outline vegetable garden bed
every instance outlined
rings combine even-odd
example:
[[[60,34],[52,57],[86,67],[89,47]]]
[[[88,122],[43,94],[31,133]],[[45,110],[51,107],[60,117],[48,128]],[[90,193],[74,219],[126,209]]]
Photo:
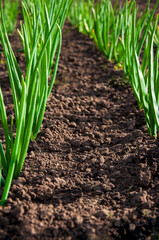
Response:
[[[75,28],[63,35],[62,49],[56,81],[48,102],[42,126],[36,140],[31,141],[25,163],[19,178],[13,182],[5,207],[0,207],[0,239],[65,239],[69,240],[80,239],[100,240],[109,239],[159,239],[159,140],[148,135],[143,111],[139,110],[131,88],[120,69],[116,68],[114,64],[106,60],[104,56],[98,51],[94,43],[88,37],[78,33]],[[8,75],[3,54],[0,55],[0,83],[7,108],[7,113],[11,115],[13,111]],[[16,33],[10,38],[15,51],[21,47],[19,38]],[[25,65],[23,53],[15,52],[21,69],[25,69]],[[65,25],[64,32],[71,26],[67,21]]]

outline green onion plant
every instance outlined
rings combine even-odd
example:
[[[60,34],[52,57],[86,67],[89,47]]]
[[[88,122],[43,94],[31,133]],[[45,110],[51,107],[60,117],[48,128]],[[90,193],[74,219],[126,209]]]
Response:
[[[19,5],[19,1],[17,0],[14,1],[10,0],[5,0],[4,3],[4,19],[5,25],[7,32],[8,33],[12,33],[16,26],[16,18],[18,13]]]
[[[0,87],[0,117],[4,132],[5,138],[5,145],[4,147],[0,141],[0,185],[4,185],[1,201],[1,205],[4,205],[8,195],[12,180],[20,175],[29,145],[30,139],[35,139],[39,131],[44,115],[47,100],[50,94],[55,80],[61,48],[62,35],[61,31],[63,27],[64,22],[71,0],[60,0],[50,1],[36,0],[34,1],[22,0],[22,9],[24,20],[24,24],[21,23],[21,29],[18,31],[23,45],[26,62],[26,72],[25,76],[22,74],[8,38],[4,19],[4,15],[1,0],[1,16],[0,37],[3,47],[7,65],[13,97],[14,109],[14,119],[11,117],[11,124],[9,125],[4,103],[2,91]],[[16,133],[14,138],[13,129],[13,125],[15,124]]]
[[[159,130],[159,92],[158,88],[159,80],[158,70],[159,54],[159,46],[156,47],[155,40],[155,33],[159,19],[158,15],[155,20],[156,21],[152,21],[153,16],[155,9],[155,7],[152,12],[149,17],[147,24],[145,26],[142,36],[141,35],[138,41],[138,45],[135,41],[136,31],[135,23],[136,15],[134,10],[132,21],[132,32],[134,33],[132,37],[132,53],[131,62],[129,62],[129,73],[134,92],[137,99],[139,107],[144,109],[145,117],[148,130],[151,136],[154,135],[156,137]],[[157,8],[158,1],[156,5]]]
[[[94,1],[90,0],[86,1],[84,0],[80,0],[82,1],[73,1],[73,4],[69,11],[69,13],[67,17],[72,24],[72,25],[76,26],[77,24],[79,31],[80,32],[86,34],[92,35],[91,34],[92,31],[94,26],[93,11],[92,11],[94,7]]]

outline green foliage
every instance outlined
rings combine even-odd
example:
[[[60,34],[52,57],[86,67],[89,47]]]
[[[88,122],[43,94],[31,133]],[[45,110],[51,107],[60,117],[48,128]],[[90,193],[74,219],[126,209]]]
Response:
[[[124,6],[118,5],[118,0],[113,8],[111,0],[98,0],[96,1],[92,0],[87,1],[83,0],[81,1],[75,0],[69,13],[68,19],[74,24],[77,24],[79,31],[86,33],[93,38],[99,48],[109,60],[114,59],[116,62],[121,64],[126,75],[128,75],[136,98],[138,103],[139,107],[144,109],[146,122],[150,135],[158,136],[156,135],[159,130],[159,92],[158,88],[159,84],[158,63],[159,59],[158,28],[158,15],[154,22],[154,13],[157,7],[159,0],[157,1],[155,6],[152,11],[149,9],[150,1],[148,1],[147,6],[144,13],[139,14],[137,9],[135,0],[129,1],[126,0]],[[78,11],[76,9],[78,5]]]
[[[24,77],[19,67],[8,38],[6,30],[2,6],[1,9],[1,16],[2,22],[0,28],[0,39],[2,43],[7,64],[11,87],[12,90],[15,115],[14,114],[16,132],[15,139],[13,136],[13,116],[9,127],[2,92],[0,87],[0,115],[5,137],[5,150],[4,150],[0,141],[0,184],[4,183],[4,188],[1,200],[1,205],[4,205],[8,195],[12,180],[14,178],[18,177],[21,171],[29,145],[30,139],[35,139],[39,131],[43,118],[46,106],[46,103],[49,96],[55,80],[61,48],[62,35],[61,30],[63,26],[69,5],[72,2],[68,0],[52,1],[48,1],[44,2],[43,0],[33,1],[22,0],[22,9],[24,20],[24,24],[21,23],[21,30],[19,33],[23,45],[26,61],[26,76]],[[48,81],[50,75],[51,80]],[[1,170],[2,167],[3,173]]]
[[[5,0],[4,7],[4,19],[7,32],[8,33],[12,33],[16,26],[16,19],[18,12],[19,5],[19,1],[18,0],[14,1],[9,0]]]

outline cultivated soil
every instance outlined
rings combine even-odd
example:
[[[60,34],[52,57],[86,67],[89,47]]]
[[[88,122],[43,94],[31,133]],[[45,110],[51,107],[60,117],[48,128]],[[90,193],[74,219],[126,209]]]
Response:
[[[94,43],[88,37],[78,33],[77,29],[72,29],[63,35],[63,42],[56,83],[48,101],[45,115],[41,129],[36,140],[31,142],[23,169],[19,178],[13,182],[5,207],[0,207],[0,240],[10,240],[54,239],[61,240],[106,240],[119,239],[126,240],[150,239],[155,240],[159,239],[159,140],[149,136],[146,126],[143,111],[139,110],[131,88],[122,71],[114,68],[115,64],[108,61],[97,49]],[[8,115],[13,114],[13,107],[8,75],[3,54],[0,56],[0,83],[4,96]],[[21,47],[16,32],[10,38],[15,51]],[[16,52],[17,59],[23,71],[25,71],[24,53]],[[69,28],[70,24],[66,22],[64,32]],[[147,4],[140,1],[142,8]]]

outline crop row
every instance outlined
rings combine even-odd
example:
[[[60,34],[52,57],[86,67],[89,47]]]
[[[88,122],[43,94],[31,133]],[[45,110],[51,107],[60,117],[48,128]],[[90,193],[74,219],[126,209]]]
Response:
[[[61,32],[71,0],[56,0],[52,1],[34,0],[25,0],[21,1],[24,23],[21,23],[21,28],[18,32],[22,42],[26,63],[26,72],[24,76],[18,64],[7,35],[6,22],[4,19],[4,12],[1,0],[1,15],[0,36],[0,40],[2,44],[7,65],[13,98],[14,108],[14,113],[9,122],[7,115],[1,88],[0,89],[0,116],[5,138],[5,143],[0,142],[0,190],[3,190],[1,201],[1,205],[4,205],[8,195],[12,180],[13,179],[19,176],[25,159],[29,144],[30,139],[35,139],[39,131],[43,118],[46,106],[46,103],[52,89],[54,83],[57,70],[61,47],[62,36]],[[48,81],[49,77],[52,79]]]
[[[80,32],[87,34],[92,38],[93,38],[99,48],[109,60],[114,60],[122,66],[125,74],[128,76],[140,109],[144,109],[145,117],[148,130],[150,135],[157,136],[159,129],[159,73],[158,69],[159,59],[159,53],[158,24],[159,16],[154,17],[155,11],[158,5],[159,1],[156,1],[156,4],[152,10],[150,10],[150,1],[148,0],[147,7],[142,15],[137,9],[135,0],[130,1],[126,1],[124,5],[118,5],[118,0],[114,6],[113,6],[110,0],[96,0],[98,1],[90,0],[75,0],[69,12],[69,19],[73,25],[77,25]]]

